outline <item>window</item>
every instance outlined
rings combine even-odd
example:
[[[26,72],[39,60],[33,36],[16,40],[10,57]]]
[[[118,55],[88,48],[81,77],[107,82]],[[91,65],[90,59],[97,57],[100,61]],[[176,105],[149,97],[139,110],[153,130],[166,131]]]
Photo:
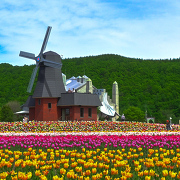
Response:
[[[80,117],[84,117],[84,108],[80,108]]]
[[[88,108],[88,117],[92,117],[92,109],[90,108]]]
[[[42,104],[41,103],[41,99],[38,99],[38,105]]]
[[[65,114],[68,115],[70,114],[70,110],[69,109],[65,109]]]
[[[51,103],[48,103],[48,108],[51,109]]]

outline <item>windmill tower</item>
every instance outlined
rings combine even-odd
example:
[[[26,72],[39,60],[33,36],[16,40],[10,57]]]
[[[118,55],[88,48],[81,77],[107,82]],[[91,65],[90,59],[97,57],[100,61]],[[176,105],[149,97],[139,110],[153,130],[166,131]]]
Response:
[[[35,89],[33,93],[32,98],[35,99],[35,108],[33,108],[29,107],[29,119],[31,120],[46,121],[53,120],[53,121],[57,120],[59,115],[58,113],[58,109],[57,104],[58,100],[61,96],[61,93],[65,93],[65,89],[62,76],[61,67],[62,67],[61,56],[58,54],[52,51],[44,52],[46,48],[50,33],[51,29],[52,28],[48,26],[42,46],[39,55],[37,56],[34,54],[22,51],[21,50],[19,56],[26,58],[28,58],[36,61],[36,66],[33,71],[31,77],[27,90],[27,92],[31,92],[35,79],[37,73],[39,68],[39,71],[38,78]]]
[[[119,113],[119,93],[118,84],[116,81],[113,83],[112,92],[112,100],[115,105],[115,109],[116,113],[120,114]],[[114,120],[118,119],[118,116],[116,116],[111,120],[116,121]]]

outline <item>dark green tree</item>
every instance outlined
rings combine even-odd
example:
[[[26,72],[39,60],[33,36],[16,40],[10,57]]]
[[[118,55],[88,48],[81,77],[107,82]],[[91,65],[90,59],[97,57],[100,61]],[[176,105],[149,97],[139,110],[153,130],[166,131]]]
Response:
[[[11,101],[7,103],[7,104],[11,109],[13,113],[13,122],[14,121],[18,121],[22,120],[22,116],[15,114],[14,113],[15,113],[21,110],[20,103],[17,101]]]
[[[13,113],[9,105],[4,105],[3,107],[2,105],[1,112],[1,121],[4,122],[12,122],[13,120]]]
[[[20,109],[20,103],[17,101],[11,101],[6,104],[11,108],[11,109],[13,113],[18,112],[16,111],[20,111],[21,107]]]
[[[126,119],[126,120],[130,121],[134,121],[143,122],[145,121],[145,115],[143,111],[139,108],[138,107],[130,106],[129,108],[124,111],[124,112]]]

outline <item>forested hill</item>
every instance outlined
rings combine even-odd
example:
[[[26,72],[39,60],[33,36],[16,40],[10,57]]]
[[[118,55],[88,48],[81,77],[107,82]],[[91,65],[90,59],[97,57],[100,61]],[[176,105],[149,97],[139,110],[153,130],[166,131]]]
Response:
[[[164,118],[170,116],[177,120],[180,119],[180,59],[166,60],[147,60],[128,58],[117,55],[107,54],[109,55],[104,55],[66,59],[62,60],[63,65],[62,72],[69,78],[73,76],[83,76],[84,74],[92,80],[94,86],[98,88],[106,88],[110,97],[112,93],[112,85],[115,80],[119,84],[120,107],[120,114],[130,106],[134,106],[138,107],[143,111],[147,111],[148,116],[154,117],[160,121]],[[35,66],[34,65],[28,66],[27,65],[21,66],[13,66],[9,64],[0,64],[0,107],[10,101],[17,100],[22,104],[25,102],[29,94],[26,91],[32,71]]]

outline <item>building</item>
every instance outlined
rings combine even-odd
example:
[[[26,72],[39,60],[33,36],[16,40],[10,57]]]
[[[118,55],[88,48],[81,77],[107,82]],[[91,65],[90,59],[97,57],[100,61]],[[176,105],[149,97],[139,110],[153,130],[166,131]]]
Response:
[[[110,99],[110,97],[106,91],[106,89],[97,89],[92,83],[91,79],[86,76],[86,75],[75,77],[74,76],[69,79],[66,80],[66,75],[64,74],[62,74],[65,87],[66,91],[70,90],[78,93],[87,93],[94,94],[98,95],[100,102],[101,100],[102,106],[99,106],[100,113],[98,115],[107,119],[110,118],[112,118],[112,120],[116,120],[119,116],[119,92],[118,85],[116,81],[113,83],[112,90],[112,99]]]

